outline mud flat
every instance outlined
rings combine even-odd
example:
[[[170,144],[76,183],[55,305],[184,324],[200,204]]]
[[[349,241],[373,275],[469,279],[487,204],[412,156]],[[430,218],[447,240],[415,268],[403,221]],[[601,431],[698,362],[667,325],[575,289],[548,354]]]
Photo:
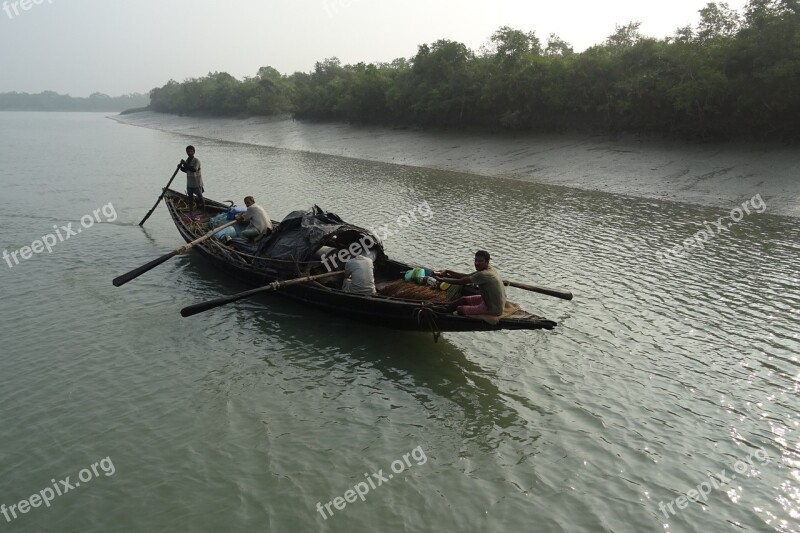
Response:
[[[729,208],[759,194],[765,199],[770,214],[800,217],[800,146],[775,143],[742,142],[705,144],[685,142],[572,135],[524,135],[461,133],[315,123],[290,119],[250,118],[246,119],[185,117],[149,112],[110,117],[123,123],[204,138],[274,147],[391,163],[464,172],[494,177],[502,177],[649,198]]]

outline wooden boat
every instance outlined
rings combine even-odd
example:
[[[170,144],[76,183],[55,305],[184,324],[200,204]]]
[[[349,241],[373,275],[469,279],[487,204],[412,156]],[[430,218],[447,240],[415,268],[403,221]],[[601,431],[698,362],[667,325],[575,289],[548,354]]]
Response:
[[[364,322],[392,328],[433,332],[436,339],[441,332],[486,331],[508,329],[553,329],[556,322],[520,310],[493,323],[477,317],[457,315],[447,311],[443,303],[433,298],[401,297],[384,294],[389,286],[396,286],[413,265],[389,259],[378,241],[374,247],[376,256],[374,270],[377,294],[361,295],[341,291],[342,278],[334,278],[291,285],[279,290],[279,294],[311,306]],[[257,245],[266,252],[243,249],[213,237],[194,247],[201,256],[229,274],[256,286],[262,286],[277,280],[285,280],[328,272],[319,256],[280,258],[269,255],[269,243]],[[199,220],[188,215],[188,196],[168,188],[163,195],[170,215],[183,239],[189,243],[211,230],[207,218]],[[369,234],[367,230],[346,223],[331,213],[325,213],[342,222],[341,226],[314,244],[314,248],[345,249],[359,238]],[[206,198],[207,214],[213,216],[227,212],[231,206]],[[267,239],[277,239],[285,230],[286,218]],[[467,286],[464,294],[475,294],[474,289]],[[433,293],[442,291],[430,289]]]

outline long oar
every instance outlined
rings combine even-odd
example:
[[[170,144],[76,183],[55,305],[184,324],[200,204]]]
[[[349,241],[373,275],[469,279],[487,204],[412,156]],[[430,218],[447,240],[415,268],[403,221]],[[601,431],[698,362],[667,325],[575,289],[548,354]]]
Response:
[[[522,283],[512,281],[504,280],[505,285],[514,287],[534,292],[559,298],[567,300],[573,300],[573,295],[571,292],[554,289],[538,287]]]
[[[336,271],[318,275],[302,277],[284,281],[276,281],[264,286],[246,291],[233,295],[188,306],[182,309],[180,313],[183,317],[187,317],[249,297],[264,292],[274,290],[287,286],[321,279],[336,276],[344,274],[340,271]]]
[[[144,217],[138,225],[142,226],[155,210],[164,197],[166,191],[170,186],[172,182],[176,176],[181,167],[180,162],[175,171],[166,186],[163,190],[157,201],[147,214]]]
[[[118,287],[138,277],[175,256],[183,253],[190,249],[194,246],[212,237],[220,231],[237,223],[234,219],[233,221],[218,227],[210,231],[201,237],[182,246],[150,262],[116,278],[112,282],[114,286]]]

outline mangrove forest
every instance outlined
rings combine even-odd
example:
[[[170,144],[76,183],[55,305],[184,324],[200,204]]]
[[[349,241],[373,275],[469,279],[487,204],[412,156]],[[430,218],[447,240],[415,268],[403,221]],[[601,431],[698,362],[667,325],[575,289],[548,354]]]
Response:
[[[239,116],[293,114],[296,118],[400,126],[475,128],[492,130],[616,132],[650,133],[693,138],[764,137],[797,137],[800,103],[800,0],[750,0],[741,13],[722,3],[709,3],[701,10],[698,24],[677,29],[673,35],[659,39],[641,35],[637,21],[616,27],[606,40],[579,53],[554,33],[544,40],[534,33],[502,26],[478,51],[447,39],[418,46],[415,56],[384,63],[342,64],[336,57],[317,62],[313,70],[285,75],[270,67],[262,67],[254,76],[239,80],[222,71],[182,82],[172,81],[151,91],[151,110],[173,114]]]

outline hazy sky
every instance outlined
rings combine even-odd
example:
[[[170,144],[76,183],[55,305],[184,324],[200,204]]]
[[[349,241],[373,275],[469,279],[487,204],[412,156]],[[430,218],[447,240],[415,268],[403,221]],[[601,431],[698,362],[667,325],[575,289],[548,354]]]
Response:
[[[315,62],[335,55],[345,63],[384,61],[415,55],[418,45],[442,38],[457,40],[476,50],[502,25],[535,32],[543,41],[554,32],[580,50],[603,41],[618,24],[641,20],[643,33],[656,37],[671,35],[677,27],[696,24],[706,0],[610,0],[605,2],[580,0],[531,1],[425,0],[386,1],[382,0],[227,0],[21,0],[0,0],[0,91],[38,92],[48,89],[83,97],[96,90],[112,95],[147,91],[172,79],[181,80],[223,70],[239,78],[254,75],[260,66],[269,65],[284,73],[312,70]],[[745,0],[729,2],[730,7],[741,10]]]

